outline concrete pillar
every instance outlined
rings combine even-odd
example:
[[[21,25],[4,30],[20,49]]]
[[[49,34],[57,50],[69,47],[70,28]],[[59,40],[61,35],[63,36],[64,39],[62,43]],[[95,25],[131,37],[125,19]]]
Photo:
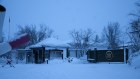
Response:
[[[63,61],[66,57],[67,59],[67,55],[66,52],[67,54],[67,49],[65,49],[67,48],[63,49]]]

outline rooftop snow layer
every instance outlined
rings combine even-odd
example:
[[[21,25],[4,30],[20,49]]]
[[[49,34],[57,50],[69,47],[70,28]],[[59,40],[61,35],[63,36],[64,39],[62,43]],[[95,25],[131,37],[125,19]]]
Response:
[[[69,47],[68,43],[70,43],[68,41],[64,41],[54,38],[50,38],[46,39],[34,45],[28,47],[40,47],[44,46],[49,47]]]

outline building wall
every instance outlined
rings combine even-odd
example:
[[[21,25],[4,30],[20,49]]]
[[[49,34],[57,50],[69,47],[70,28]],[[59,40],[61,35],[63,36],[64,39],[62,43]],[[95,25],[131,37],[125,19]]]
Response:
[[[59,48],[46,48],[46,57],[49,59],[59,59],[57,58],[62,59],[68,58],[67,57],[67,48],[63,48],[57,47]],[[54,51],[54,50],[58,50],[59,51]],[[52,50],[53,50],[53,51],[52,52]]]
[[[70,57],[76,57],[76,51],[74,50],[70,50]]]
[[[54,58],[61,59],[62,59],[62,52],[50,52],[50,59],[56,59]]]

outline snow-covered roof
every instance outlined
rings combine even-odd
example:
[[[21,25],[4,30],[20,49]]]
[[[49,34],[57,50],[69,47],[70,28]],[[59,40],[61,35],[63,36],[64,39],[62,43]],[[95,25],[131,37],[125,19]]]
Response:
[[[47,39],[46,39],[34,45],[29,46],[30,48],[33,47],[43,47],[41,46],[50,47],[69,47],[69,43],[68,45],[69,41],[63,41],[59,39],[53,38],[49,38]]]

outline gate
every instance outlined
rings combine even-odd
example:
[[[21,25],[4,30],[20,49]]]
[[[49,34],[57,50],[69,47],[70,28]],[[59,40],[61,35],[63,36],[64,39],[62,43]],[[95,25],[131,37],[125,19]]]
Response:
[[[128,58],[128,49],[124,49],[112,50],[98,50],[94,49],[96,50],[88,50],[87,55],[87,60],[90,62],[95,62],[93,63],[98,62],[127,62]]]

